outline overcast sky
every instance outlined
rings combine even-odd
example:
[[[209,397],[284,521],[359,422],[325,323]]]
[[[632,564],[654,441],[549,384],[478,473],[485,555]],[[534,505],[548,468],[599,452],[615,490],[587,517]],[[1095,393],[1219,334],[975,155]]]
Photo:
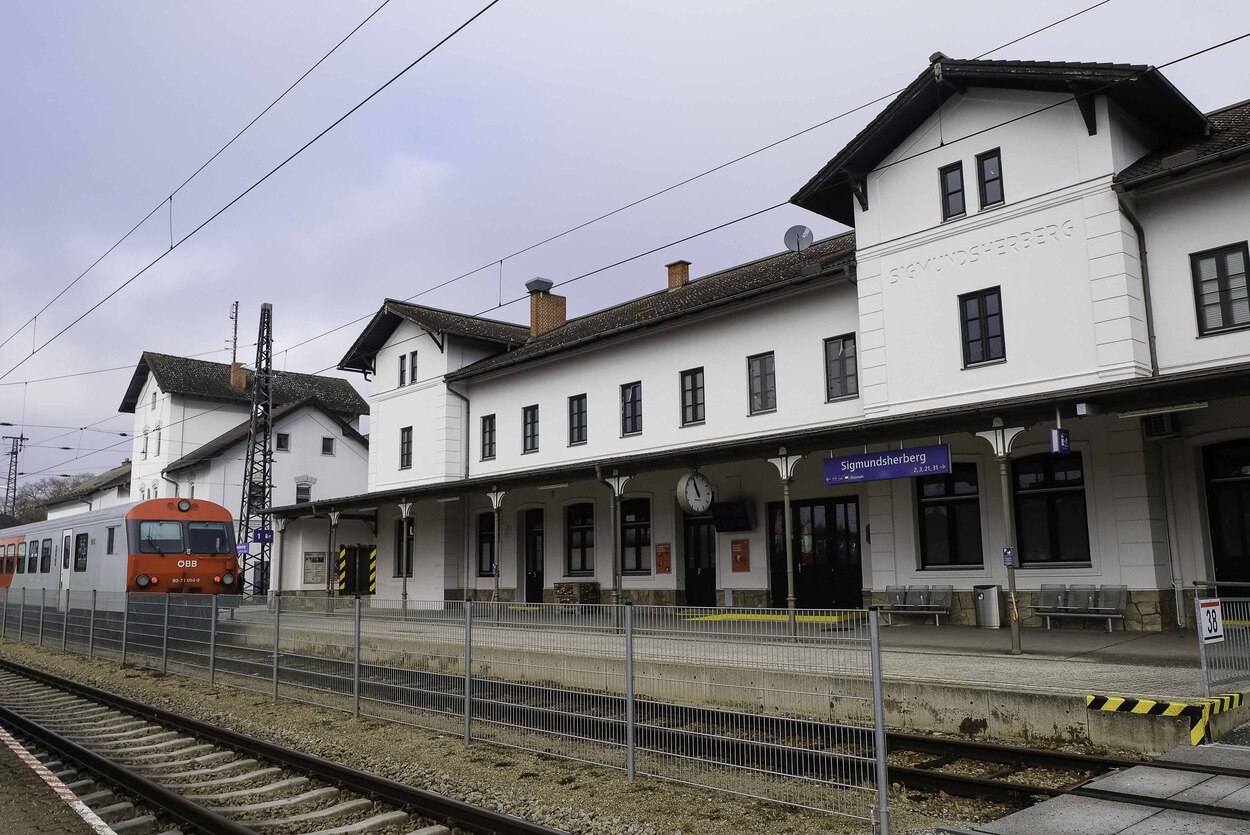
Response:
[[[141,350],[228,361],[229,305],[241,301],[240,344],[254,344],[260,303],[274,304],[276,366],[312,373],[334,366],[361,329],[357,324],[288,352],[283,349],[377,309],[384,297],[405,298],[760,146],[903,87],[924,69],[931,52],[973,58],[1096,1],[808,2],[721,0],[504,0],[94,313],[0,381],[0,421],[26,424],[25,472],[74,473],[107,469],[129,454],[129,445],[88,455],[121,439],[96,432],[62,434],[43,425],[130,430],[132,416],[115,414]],[[266,105],[382,2],[185,2],[4,0],[0,7],[0,104],[4,125],[0,170],[0,339],[7,337],[174,189]],[[418,302],[472,314],[524,296],[524,282],[536,275],[563,280],[786,200],[883,106],[878,104],[553,243],[418,298]],[[173,238],[181,238],[484,5],[487,0],[394,0],[173,200]],[[1161,64],[1250,29],[1250,2],[1112,0],[1107,4],[989,57]],[[565,287],[573,316],[663,287],[665,263],[685,257],[696,277],[780,250],[785,228],[803,222],[822,237],[842,230],[823,218],[787,206]],[[0,352],[1,375],[170,245],[170,213],[165,207]],[[1207,111],[1250,97],[1250,40],[1164,70],[1169,80]],[[487,314],[524,323],[528,308],[514,303]],[[11,383],[120,366],[126,369],[48,382]]]

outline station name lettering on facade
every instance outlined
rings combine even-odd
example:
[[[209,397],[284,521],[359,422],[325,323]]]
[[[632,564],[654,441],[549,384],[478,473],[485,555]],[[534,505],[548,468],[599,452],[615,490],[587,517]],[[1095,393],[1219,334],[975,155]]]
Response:
[[[986,241],[921,260],[914,261],[901,267],[892,268],[889,273],[891,283],[896,283],[902,278],[920,278],[932,273],[940,273],[945,269],[973,264],[982,260],[1005,255],[1011,252],[1020,253],[1049,244],[1053,245],[1071,237],[1074,232],[1073,223],[1070,219],[1054,224],[1048,224],[1032,229]]]

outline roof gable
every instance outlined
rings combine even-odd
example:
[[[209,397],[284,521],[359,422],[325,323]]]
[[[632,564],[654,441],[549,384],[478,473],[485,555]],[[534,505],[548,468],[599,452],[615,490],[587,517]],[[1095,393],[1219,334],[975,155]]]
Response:
[[[134,413],[146,379],[151,375],[162,392],[208,399],[251,404],[255,372],[246,371],[246,388],[240,389],[230,385],[230,365],[151,352],[143,352],[119,410],[126,413]],[[368,405],[347,380],[317,375],[277,372],[274,380],[273,395],[275,407],[312,397],[317,398],[325,408],[338,415],[355,417],[369,413]]]
[[[403,321],[409,321],[434,334],[449,334],[478,341],[500,345],[506,348],[522,344],[531,336],[528,327],[492,319],[466,315],[391,299],[387,299],[344,356],[337,368],[370,374],[374,370],[373,359]]]
[[[792,197],[790,202],[850,226],[854,226],[853,196],[867,175],[950,98],[974,87],[1031,90],[1065,93],[1079,98],[1103,94],[1163,138],[1204,136],[1211,128],[1207,118],[1156,70],[1144,65],[1093,63],[979,60],[953,60],[938,52],[930,65],[801,189]]]

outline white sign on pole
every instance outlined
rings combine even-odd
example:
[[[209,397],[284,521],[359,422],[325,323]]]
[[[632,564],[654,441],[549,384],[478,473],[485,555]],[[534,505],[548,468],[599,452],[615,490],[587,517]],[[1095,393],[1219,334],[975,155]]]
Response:
[[[1202,642],[1206,644],[1215,643],[1224,641],[1224,630],[1221,601],[1217,599],[1199,600],[1199,626]]]

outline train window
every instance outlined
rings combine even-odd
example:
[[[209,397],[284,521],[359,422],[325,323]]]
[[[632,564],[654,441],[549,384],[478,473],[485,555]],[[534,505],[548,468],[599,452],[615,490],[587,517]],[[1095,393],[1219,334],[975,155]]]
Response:
[[[5,562],[5,573],[10,574],[14,573],[15,544],[9,543],[7,547],[7,556]]]
[[[234,549],[230,527],[226,522],[188,522],[187,527],[189,554],[215,554],[232,553]]]
[[[32,540],[29,544],[27,552],[28,558],[28,564],[27,569],[29,573],[33,574],[37,572],[38,565],[39,545],[38,540]]]
[[[184,549],[181,523],[174,521],[141,520],[139,526],[139,552],[144,553],[153,553],[164,554],[180,552]]]
[[[116,527],[107,527],[106,546],[106,554],[113,555],[116,553]]]
[[[22,574],[25,573],[25,543],[24,542],[16,544],[17,552],[16,573]],[[13,545],[10,545],[10,549],[12,549]]]
[[[42,550],[40,564],[40,569],[42,573],[47,573],[51,571],[52,557],[52,550],[53,540],[50,538],[42,540]]]
[[[62,570],[67,570],[69,566],[71,547],[71,538],[69,535],[65,535],[63,539],[62,548],[61,552],[62,556],[61,564]]]
[[[89,535],[84,533],[76,535],[75,542],[74,571],[79,572],[86,571],[87,563],[89,539]]]

